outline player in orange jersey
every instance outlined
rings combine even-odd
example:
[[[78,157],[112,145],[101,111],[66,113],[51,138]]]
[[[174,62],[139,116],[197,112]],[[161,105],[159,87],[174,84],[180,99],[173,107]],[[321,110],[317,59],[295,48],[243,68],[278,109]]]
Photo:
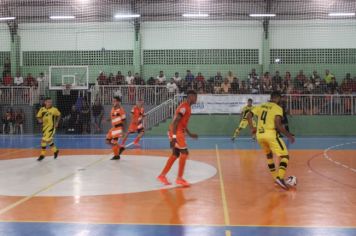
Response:
[[[131,122],[127,133],[124,135],[123,140],[121,145],[125,145],[127,139],[129,135],[130,134],[138,132],[138,136],[135,138],[134,143],[135,146],[139,146],[139,142],[142,137],[144,134],[144,132],[143,119],[145,115],[144,112],[143,101],[141,100],[140,99],[132,109],[131,112],[132,116],[131,117]]]
[[[168,134],[172,151],[172,153],[160,175],[156,178],[161,182],[166,185],[170,184],[166,177],[166,175],[169,171],[178,157],[179,157],[179,164],[178,175],[176,180],[176,184],[184,186],[189,186],[189,184],[183,177],[185,166],[186,160],[188,157],[188,148],[186,143],[185,134],[187,134],[192,138],[197,139],[198,135],[190,132],[188,128],[188,124],[191,114],[191,106],[196,103],[197,99],[197,94],[194,90],[187,91],[187,100],[181,103],[176,110],[174,118],[172,123],[170,124]]]
[[[121,146],[118,141],[124,134],[124,130],[126,123],[126,115],[124,109],[121,105],[121,98],[117,96],[113,98],[112,102],[113,106],[111,112],[111,119],[112,127],[107,134],[106,139],[106,143],[112,146],[112,149],[114,153],[112,160],[119,160],[120,158],[120,154],[125,150],[124,146]]]

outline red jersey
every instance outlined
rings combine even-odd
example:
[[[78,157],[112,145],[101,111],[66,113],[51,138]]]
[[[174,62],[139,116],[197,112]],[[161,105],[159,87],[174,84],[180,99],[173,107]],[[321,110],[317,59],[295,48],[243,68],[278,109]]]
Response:
[[[11,86],[13,83],[13,78],[10,76],[5,76],[3,79],[3,84],[6,86]]]
[[[126,114],[123,108],[124,107],[115,108],[113,107],[111,111],[111,122],[113,127],[116,127],[123,124],[123,122],[126,118]]]
[[[182,116],[182,117],[178,124],[177,128],[177,132],[184,132],[188,125],[189,120],[191,115],[191,106],[187,103],[189,102],[184,102],[180,104],[176,110],[174,120],[180,113]],[[173,123],[171,123],[170,126],[170,131],[173,131]]]
[[[132,122],[137,123],[141,123],[143,120],[144,113],[144,109],[143,107],[139,108],[138,106],[134,106],[131,111],[132,115]]]

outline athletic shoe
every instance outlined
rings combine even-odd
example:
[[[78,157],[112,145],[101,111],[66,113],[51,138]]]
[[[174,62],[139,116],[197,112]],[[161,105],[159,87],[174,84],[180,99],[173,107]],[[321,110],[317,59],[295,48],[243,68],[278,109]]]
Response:
[[[171,184],[166,177],[167,176],[163,176],[161,175],[157,177],[157,180],[161,182],[162,184],[167,185],[171,185]]]
[[[123,145],[121,148],[120,146],[119,153],[119,157],[122,153],[125,149],[126,149]]]
[[[59,151],[58,149],[55,153],[54,151],[54,159],[57,159]]]
[[[42,161],[45,157],[46,156],[40,155],[38,159],[36,160],[38,161]]]
[[[276,183],[282,188],[286,190],[289,190],[289,188],[285,182],[284,179],[280,179],[278,176],[275,180]]]
[[[120,155],[116,156],[114,156],[110,159],[113,160],[120,160]]]
[[[190,185],[191,184],[182,178],[181,179],[177,179],[176,182],[177,185],[182,185],[184,187],[189,187]]]

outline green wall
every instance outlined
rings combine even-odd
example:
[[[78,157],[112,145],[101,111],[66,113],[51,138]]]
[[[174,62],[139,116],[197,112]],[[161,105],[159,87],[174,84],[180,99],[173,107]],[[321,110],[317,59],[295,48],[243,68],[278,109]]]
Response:
[[[349,136],[356,135],[356,121],[355,116],[294,116],[289,118],[291,132],[298,136],[315,136],[332,135]],[[189,129],[193,132],[203,135],[230,136],[238,125],[239,115],[193,115],[190,120]],[[166,135],[167,129],[170,121],[170,119],[147,132],[148,135]],[[246,128],[240,135],[246,135],[250,132]]]

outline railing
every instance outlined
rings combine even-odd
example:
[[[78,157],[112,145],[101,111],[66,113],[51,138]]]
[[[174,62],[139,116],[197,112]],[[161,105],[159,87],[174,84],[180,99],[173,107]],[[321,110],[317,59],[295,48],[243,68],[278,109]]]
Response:
[[[176,109],[179,103],[180,99],[178,96],[176,96],[164,102],[163,103],[147,112],[145,117],[144,120],[144,128],[149,129],[170,118],[174,116],[175,109]]]
[[[340,95],[336,94],[334,95],[287,95],[288,99],[287,106],[289,110],[292,115],[356,115],[356,95]]]
[[[10,86],[12,87],[6,86],[0,86],[0,104],[3,105],[28,105],[32,106],[38,99],[38,94],[37,89],[33,87],[21,86]]]
[[[173,97],[178,93],[172,93],[168,92],[166,86],[161,86],[139,85],[125,85],[119,86],[121,85],[116,86],[112,85],[102,85],[100,86],[96,86],[92,87],[91,92],[92,96],[91,101],[99,100],[103,105],[110,105],[112,102],[112,98],[115,94],[121,96],[123,104],[135,104],[139,100],[144,100],[145,105],[158,105],[165,101],[175,98]]]

